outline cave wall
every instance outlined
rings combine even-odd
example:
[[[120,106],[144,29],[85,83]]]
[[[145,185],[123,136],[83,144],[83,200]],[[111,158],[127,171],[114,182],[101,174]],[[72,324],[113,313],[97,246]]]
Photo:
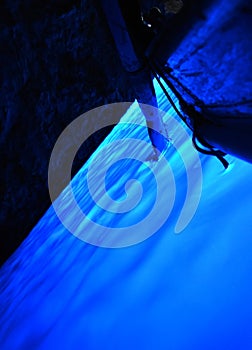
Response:
[[[65,1],[6,0],[0,4],[0,52],[1,66],[0,70],[1,84],[0,109],[1,189],[0,193],[1,199],[0,229],[1,233],[1,263],[5,260],[17,247],[50,205],[47,183],[48,163],[53,146],[63,129],[75,118],[86,111],[107,103],[134,100],[135,94],[132,78],[122,68],[114,43],[98,1],[85,0]],[[74,171],[78,170],[104,137],[107,131],[92,136],[85,144],[75,160]]]

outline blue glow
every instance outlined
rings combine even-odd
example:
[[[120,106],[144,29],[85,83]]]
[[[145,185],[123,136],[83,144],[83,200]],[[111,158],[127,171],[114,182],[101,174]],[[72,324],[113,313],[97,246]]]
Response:
[[[252,300],[251,296],[252,284],[251,276],[252,266],[252,219],[251,215],[252,165],[228,156],[232,166],[226,172],[216,158],[201,155],[203,178],[202,195],[198,209],[192,221],[181,234],[175,235],[174,230],[186,192],[186,176],[183,164],[175,149],[171,145],[165,154],[173,171],[177,190],[173,210],[162,228],[150,238],[137,245],[119,249],[106,249],[93,246],[78,240],[66,230],[50,207],[25,241],[1,269],[0,282],[1,301],[0,306],[0,350],[103,349],[151,349],[195,350],[252,349]],[[133,161],[117,162],[107,175],[106,186],[112,198],[120,201],[125,198],[125,181],[133,178],[139,180],[143,187],[143,194],[148,197],[133,210],[134,216],[108,213],[94,205],[86,186],[87,167],[101,148],[117,139],[133,137],[148,141],[147,130],[127,129],[125,124],[119,124],[74,178],[73,184],[76,197],[89,217],[112,226],[124,226],[147,213],[156,192],[155,183],[146,165]],[[159,107],[176,117],[155,80],[155,86]],[[131,111],[124,116],[124,120],[133,119]],[[148,158],[148,152],[143,147],[142,156]],[[181,145],[190,152],[189,145]],[[69,213],[69,220],[74,220],[74,216]],[[171,139],[175,136],[171,130]]]
[[[174,209],[167,222],[155,235],[138,245],[120,249],[105,249],[92,246],[80,241],[66,231],[50,208],[19,249],[1,270],[1,284],[3,307],[1,314],[1,349],[52,349],[56,346],[62,349],[134,348],[135,344],[147,349],[159,348],[188,349],[200,349],[209,343],[209,349],[238,348],[241,341],[249,345],[252,306],[251,297],[251,264],[252,224],[250,210],[252,185],[250,179],[252,166],[233,158],[233,168],[228,172],[223,172],[221,164],[214,158],[202,156],[204,183],[201,201],[196,215],[184,232],[175,236],[173,229],[184,194],[183,172],[176,156],[171,158],[172,167],[175,174],[178,190]],[[86,165],[74,179],[75,192],[80,196],[85,196],[85,185],[83,181]],[[109,136],[105,143],[120,135],[120,125]],[[127,169],[133,177],[139,164]],[[162,93],[157,89],[159,104],[164,104]],[[146,176],[140,173],[141,182],[146,182]],[[91,213],[94,208],[87,203],[87,209]],[[169,148],[170,154],[175,151]]]

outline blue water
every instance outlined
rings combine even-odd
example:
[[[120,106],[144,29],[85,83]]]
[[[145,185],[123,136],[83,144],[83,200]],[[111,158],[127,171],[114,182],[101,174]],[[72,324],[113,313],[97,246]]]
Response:
[[[233,167],[228,171],[224,171],[222,165],[215,158],[201,156],[203,175],[202,194],[198,209],[190,224],[179,234],[175,234],[174,229],[186,194],[186,177],[182,162],[178,160],[176,149],[171,146],[165,152],[175,178],[177,192],[173,208],[165,224],[151,237],[138,244],[123,248],[100,248],[84,242],[70,234],[60,222],[51,206],[47,212],[14,255],[8,260],[1,270],[1,313],[0,348],[5,350],[24,349],[224,349],[251,349],[252,303],[251,299],[252,235],[251,204],[252,184],[250,180],[252,173],[252,165],[229,157]],[[122,179],[136,178],[143,184],[143,199],[133,213],[117,214],[106,215],[100,208],[96,208],[86,186],[87,163],[73,180],[76,198],[83,199],[85,213],[94,220],[97,213],[105,226],[127,225],[149,211],[155,192],[155,182],[151,176],[155,163],[134,161],[128,159],[124,165],[122,161],[112,167],[112,176],[107,175],[106,185],[113,199],[126,199]],[[125,130],[125,124],[119,124],[104,142],[102,147],[128,132],[128,137],[141,138],[148,142],[147,131],[136,129]],[[170,116],[174,115],[156,84],[159,106],[167,109]],[[136,102],[135,109],[128,111],[123,120],[133,120],[139,116]],[[147,158],[148,152],[142,147],[142,156]],[[69,220],[74,220],[74,216],[69,212]],[[84,224],[83,229],[93,230]],[[191,146],[187,145],[188,152],[192,151]],[[166,205],[161,209],[166,212]],[[108,157],[114,157],[111,152]]]

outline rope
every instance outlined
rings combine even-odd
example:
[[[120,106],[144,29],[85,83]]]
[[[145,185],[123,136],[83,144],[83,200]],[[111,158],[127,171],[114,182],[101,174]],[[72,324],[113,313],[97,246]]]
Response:
[[[158,68],[156,64],[148,60],[148,64],[151,71],[153,75],[156,79],[161,88],[174,110],[184,123],[193,131],[192,142],[197,151],[204,154],[213,156],[217,157],[226,170],[228,168],[229,164],[227,160],[223,157],[227,154],[219,150],[214,149],[214,147],[209,144],[204,138],[196,133],[195,128],[196,127],[192,128],[188,123],[186,119],[183,115],[179,110],[172,99],[160,78],[161,75],[165,82],[168,86],[174,93],[178,99],[181,104],[188,105],[183,98],[178,92],[173,85],[168,79],[165,79],[165,75],[160,74],[160,70]],[[203,146],[207,149],[202,148],[198,143],[198,142]]]

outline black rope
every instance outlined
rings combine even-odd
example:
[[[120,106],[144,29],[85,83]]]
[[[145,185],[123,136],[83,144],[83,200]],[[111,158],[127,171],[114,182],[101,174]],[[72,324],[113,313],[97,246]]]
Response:
[[[186,124],[189,128],[191,128],[187,123],[186,119],[179,110],[169,94],[166,89],[160,78],[155,69],[152,65],[150,61],[149,64],[151,71],[153,75],[156,79],[162,90],[169,101],[173,108],[177,114]]]
[[[206,108],[211,109],[220,108],[227,107],[225,108],[232,107],[239,107],[247,104],[251,104],[252,103],[252,99],[249,99],[241,101],[230,103],[225,103],[221,104],[221,103],[206,104],[195,95],[175,77],[172,73],[172,68],[167,65],[166,65],[162,68],[164,72],[164,73],[170,77],[170,79],[174,80],[192,99],[196,101],[197,105],[197,106]],[[225,117],[228,119],[232,119],[233,118]]]
[[[197,151],[204,154],[213,156],[217,157],[226,170],[228,168],[229,164],[227,160],[223,157],[227,154],[219,150],[214,149],[202,136],[196,134],[195,128],[192,128],[188,123],[186,119],[183,115],[179,110],[172,99],[160,78],[161,75],[165,82],[168,86],[174,93],[180,102],[181,103],[186,105],[186,103],[182,97],[174,87],[172,83],[168,79],[164,79],[164,78],[155,64],[153,64],[149,59],[148,64],[153,75],[156,79],[162,90],[170,103],[177,114],[192,131],[193,131],[192,142]],[[198,145],[198,141],[203,146],[208,149],[205,149]]]
[[[190,96],[193,101],[196,102],[197,106],[202,107],[200,106],[204,106],[204,104],[202,100],[201,100],[195,95],[185,86],[175,77],[171,74],[171,70],[170,67],[165,66],[163,69],[164,73],[164,76],[167,75],[169,76],[169,78],[175,81],[177,85],[179,85],[185,93]]]
[[[192,140],[192,142],[197,151],[204,154],[213,156],[217,157],[220,162],[221,162],[225,169],[227,169],[229,165],[228,161],[223,157],[226,155],[224,152],[218,150],[214,150],[211,145],[209,149],[208,150],[204,149],[198,145],[197,141],[198,141],[204,146],[205,146],[197,137],[195,133],[193,133]],[[204,143],[206,143],[205,141],[204,139]]]
[[[175,87],[173,83],[168,79],[167,78],[165,74],[164,70],[161,65],[158,64],[154,62],[151,64],[153,65],[153,69],[157,72],[159,76],[161,76],[167,85],[171,90],[177,98],[179,101],[181,105],[186,103],[186,102],[183,97]]]

